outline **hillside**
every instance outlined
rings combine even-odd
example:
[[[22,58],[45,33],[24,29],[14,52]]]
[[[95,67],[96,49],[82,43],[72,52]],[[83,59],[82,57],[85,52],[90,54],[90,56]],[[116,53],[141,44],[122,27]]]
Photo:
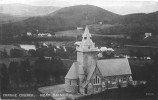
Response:
[[[122,16],[121,17],[121,18],[114,22],[117,23],[118,23],[118,25],[114,25],[110,27],[105,27],[105,28],[101,30],[101,34],[126,34],[134,36],[137,35],[137,36],[140,35],[144,35],[144,33],[148,33],[146,32],[153,33],[155,35],[157,35],[158,30],[157,26],[158,28],[158,10],[157,12],[149,13],[142,13],[130,14]]]
[[[27,19],[27,17],[23,17],[15,16],[7,14],[0,13],[0,24],[12,23],[15,22],[20,21],[26,19]]]
[[[146,23],[156,23],[158,20],[158,10],[157,12],[149,13],[144,13],[130,14],[123,16],[123,19],[122,20],[124,24],[137,23],[145,24]]]
[[[98,24],[99,22],[103,22],[103,24],[107,27],[103,27],[100,32],[96,32],[96,34],[117,34],[140,35],[145,33],[146,32],[150,32],[154,34],[157,34],[158,30],[158,12],[149,13],[147,14],[143,13],[124,15],[119,15],[103,9],[95,6],[89,5],[77,5],[79,6],[75,6],[65,7],[60,9],[54,12],[44,16],[33,17],[26,19],[26,20],[10,24],[6,24],[2,25],[3,31],[4,36],[9,36],[13,35],[26,33],[26,31],[42,30],[49,31],[54,31],[52,32],[67,30],[76,29],[76,27],[80,26],[84,26],[87,24]],[[12,34],[10,35],[5,35],[7,34]]]
[[[62,8],[56,11],[45,16],[35,17],[30,18],[24,21],[23,21],[16,23],[13,24],[13,28],[15,26],[20,26],[25,29],[31,30],[36,29],[42,30],[59,31],[64,30],[77,28],[75,27],[80,26],[85,26],[86,24],[90,24],[97,23],[101,21],[103,21],[109,23],[114,22],[116,19],[121,17],[121,16],[105,10],[101,8],[95,6],[87,5],[80,5],[78,6],[74,6]]]
[[[88,24],[97,23],[101,21],[110,22],[116,19],[116,18],[120,18],[121,16],[117,14],[115,14],[109,11],[102,9],[102,8],[90,5],[77,5],[79,6],[75,6],[67,7],[63,8],[55,12],[48,15],[48,17],[60,18],[64,20],[67,20],[71,22],[76,22],[76,24],[79,23],[82,25],[84,25],[88,23]]]
[[[24,17],[33,16],[39,16],[48,14],[53,12],[59,9],[59,7],[49,6],[34,6],[22,4],[18,4],[14,3],[15,4],[0,4],[0,13],[8,14],[13,15]]]

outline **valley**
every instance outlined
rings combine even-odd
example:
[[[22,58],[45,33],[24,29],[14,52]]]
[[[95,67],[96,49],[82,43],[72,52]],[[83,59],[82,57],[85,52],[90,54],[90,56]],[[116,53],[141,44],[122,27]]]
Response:
[[[156,93],[155,89],[157,65],[158,57],[158,11],[149,13],[140,13],[124,15],[117,14],[99,7],[92,5],[75,5],[67,7],[47,6],[36,6],[17,4],[4,4],[0,6],[0,23],[0,84],[3,94],[12,93],[18,94],[22,93],[26,94],[30,93],[36,95],[31,98],[25,98],[28,99],[33,99],[36,97],[40,99],[48,99],[43,97],[39,97],[40,94],[38,90],[40,87],[53,86],[64,83],[66,75],[74,62],[77,62],[77,51],[76,47],[80,45],[81,41],[84,43],[90,43],[99,48],[96,50],[97,54],[97,60],[108,60],[127,59],[129,63],[133,79],[138,81],[138,86],[132,86],[128,83],[126,88],[117,86],[119,89],[107,90],[101,93],[81,98],[77,100],[85,99],[89,100],[94,99],[102,100],[107,99],[109,100],[117,98],[116,100],[124,100],[129,98],[127,97],[149,100],[154,100]],[[88,37],[89,42],[83,40],[88,38],[83,36],[85,30],[87,34],[93,37]],[[112,83],[116,80],[114,75],[114,79],[107,80],[107,85]],[[153,93],[154,95],[148,97],[145,93]],[[144,81],[148,84],[139,84],[139,81]],[[94,46],[90,46],[87,48],[91,48]],[[100,49],[104,47],[104,51]],[[2,98],[7,99],[7,96]],[[49,100],[51,98],[53,97],[48,97]],[[15,99],[14,97],[9,99]],[[85,29],[86,26],[88,30]]]

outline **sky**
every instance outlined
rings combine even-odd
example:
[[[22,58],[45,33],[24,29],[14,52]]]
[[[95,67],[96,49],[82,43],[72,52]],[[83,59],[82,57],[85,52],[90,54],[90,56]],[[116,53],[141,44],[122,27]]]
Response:
[[[124,15],[124,14],[137,13],[148,13],[156,11],[158,11],[158,0],[0,0],[0,4],[18,3],[27,4],[37,6],[57,6],[61,7],[77,5],[81,4],[86,5],[84,4],[94,5],[100,7],[101,7],[112,12]]]

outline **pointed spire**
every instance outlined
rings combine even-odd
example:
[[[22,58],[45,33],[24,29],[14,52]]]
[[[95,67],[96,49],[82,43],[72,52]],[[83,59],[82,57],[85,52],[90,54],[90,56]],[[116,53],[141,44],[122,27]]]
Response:
[[[90,51],[98,51],[98,48],[95,47],[95,43],[93,43],[91,36],[92,38],[92,36],[89,31],[88,26],[87,27],[86,25],[85,30],[82,36],[82,40],[79,44],[77,48],[76,46],[77,51],[87,51],[85,52]]]
[[[86,26],[83,36],[82,34],[83,39],[84,38],[87,37],[87,39],[90,39],[92,37],[90,33],[87,25]]]

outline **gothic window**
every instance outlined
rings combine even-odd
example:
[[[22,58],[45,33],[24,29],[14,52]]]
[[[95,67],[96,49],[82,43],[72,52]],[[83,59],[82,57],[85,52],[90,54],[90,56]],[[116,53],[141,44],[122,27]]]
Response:
[[[96,76],[94,80],[94,85],[99,85],[100,84],[100,80],[101,80],[99,76]]]
[[[70,81],[70,86],[71,84],[71,79]]]
[[[87,39],[87,37],[84,37],[84,39]]]
[[[98,82],[96,83],[99,83],[99,79],[98,77]]]

